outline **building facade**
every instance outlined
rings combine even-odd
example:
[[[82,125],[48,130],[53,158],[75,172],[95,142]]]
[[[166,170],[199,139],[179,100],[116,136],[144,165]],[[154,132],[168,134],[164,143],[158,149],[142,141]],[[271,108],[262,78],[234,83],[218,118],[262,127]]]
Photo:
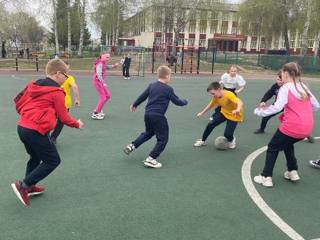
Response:
[[[243,52],[248,53],[264,53],[266,46],[266,39],[257,34],[249,35],[241,34],[240,24],[241,20],[238,15],[239,8],[239,4],[228,4],[222,11],[203,9],[197,9],[184,28],[179,34],[178,47],[186,46],[196,48],[200,47],[209,48],[214,48],[218,51]],[[139,46],[152,49],[154,42],[156,47],[161,48],[174,47],[175,34],[172,27],[165,24],[166,20],[166,7],[154,5],[144,9],[135,15],[129,18],[125,22],[124,37],[119,39],[119,44],[124,45]],[[300,52],[301,42],[301,34],[297,31],[289,34],[290,46],[290,54],[297,54]],[[268,42],[270,47],[269,50],[285,50],[285,41],[281,34],[280,35],[269,36]],[[312,39],[308,41],[308,54],[313,54],[316,48],[316,42]],[[186,7],[185,11],[189,11]]]

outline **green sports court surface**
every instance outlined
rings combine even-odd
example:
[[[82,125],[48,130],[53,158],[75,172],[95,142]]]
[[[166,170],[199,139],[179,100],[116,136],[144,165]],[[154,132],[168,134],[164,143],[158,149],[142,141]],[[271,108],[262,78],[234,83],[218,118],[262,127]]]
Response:
[[[171,104],[167,113],[170,129],[170,139],[166,149],[159,159],[164,166],[158,170],[145,168],[142,163],[155,143],[155,139],[150,141],[128,156],[123,153],[122,148],[135,138],[144,128],[143,116],[144,112],[144,104],[139,107],[136,113],[129,112],[129,106],[154,77],[134,78],[131,82],[118,77],[108,77],[107,81],[111,90],[111,99],[106,105],[104,110],[108,116],[104,121],[90,120],[90,114],[97,101],[97,96],[91,84],[91,77],[75,74],[80,88],[81,100],[81,108],[70,113],[86,122],[83,130],[64,128],[58,143],[58,147],[63,163],[42,183],[47,189],[43,196],[31,199],[31,206],[27,209],[20,203],[11,190],[10,183],[23,177],[25,167],[28,157],[16,133],[16,122],[18,117],[13,106],[12,98],[29,81],[37,76],[17,75],[0,75],[0,105],[1,113],[0,124],[1,128],[0,141],[0,240],[7,240],[154,240],[216,240],[248,239],[271,240],[300,239],[312,240],[320,238],[320,171],[310,167],[308,161],[320,156],[319,139],[313,144],[303,142],[296,144],[296,153],[299,163],[300,182],[295,184],[284,180],[285,161],[283,153],[280,154],[274,172],[274,188],[268,189],[255,185],[258,195],[253,198],[264,201],[267,207],[264,214],[249,196],[242,179],[250,183],[249,177],[260,173],[264,162],[265,153],[256,156],[249,171],[241,168],[245,160],[251,153],[267,144],[278,125],[278,118],[273,118],[269,123],[266,134],[257,136],[252,133],[258,126],[260,119],[251,113],[263,94],[273,83],[273,76],[264,80],[248,80],[247,87],[240,97],[245,103],[245,120],[236,130],[238,149],[227,151],[217,151],[213,146],[214,138],[223,134],[224,125],[219,126],[210,136],[207,147],[193,148],[194,140],[200,137],[209,117],[198,120],[195,116],[208,102],[210,97],[205,91],[212,77],[173,77],[172,85],[179,97],[189,99],[189,105],[185,107],[178,107]],[[319,98],[320,84],[315,81],[308,83]],[[314,135],[319,136],[319,116],[317,112],[316,116]],[[267,216],[271,210],[276,216],[275,225]]]

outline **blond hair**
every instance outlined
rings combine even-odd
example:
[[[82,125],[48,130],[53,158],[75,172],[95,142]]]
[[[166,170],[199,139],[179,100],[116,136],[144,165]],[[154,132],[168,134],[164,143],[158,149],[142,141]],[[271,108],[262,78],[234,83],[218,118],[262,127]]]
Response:
[[[291,62],[286,64],[282,66],[282,72],[287,72],[288,74],[293,80],[296,91],[300,94],[301,98],[305,100],[309,98],[311,96],[308,90],[301,80],[302,70],[301,66],[297,63],[295,62]],[[302,87],[303,91],[300,91],[297,87],[297,82],[300,83],[301,87]]]
[[[157,75],[159,79],[161,79],[166,78],[166,77],[171,75],[171,69],[168,67],[164,65],[160,66],[159,66],[157,70]]]
[[[49,75],[53,75],[57,73],[57,72],[66,73],[69,69],[68,65],[66,63],[59,59],[53,59],[48,62],[46,66],[46,74]]]

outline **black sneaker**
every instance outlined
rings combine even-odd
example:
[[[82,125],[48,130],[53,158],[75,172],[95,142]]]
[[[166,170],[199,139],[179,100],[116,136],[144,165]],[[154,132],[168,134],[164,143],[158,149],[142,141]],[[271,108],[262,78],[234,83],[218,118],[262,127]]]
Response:
[[[315,141],[314,137],[310,136],[308,138],[308,142],[311,143],[315,143]]]
[[[135,148],[136,147],[132,144],[128,144],[130,145],[127,145],[123,151],[124,151],[124,154],[125,152],[128,156]]]
[[[264,130],[260,129],[258,129],[254,131],[254,134],[264,134],[265,133]]]
[[[320,159],[318,160],[312,160],[309,162],[313,167],[318,168],[320,169]]]

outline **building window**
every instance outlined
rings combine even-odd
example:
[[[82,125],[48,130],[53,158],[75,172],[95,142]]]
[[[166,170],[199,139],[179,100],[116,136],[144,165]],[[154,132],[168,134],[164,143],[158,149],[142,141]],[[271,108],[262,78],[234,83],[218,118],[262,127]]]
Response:
[[[257,41],[256,40],[252,40],[251,43],[250,49],[251,48],[252,49],[256,49]]]
[[[161,18],[157,18],[155,22],[155,24],[154,31],[157,32],[162,32],[162,19]]]
[[[232,34],[237,34],[238,32],[238,28],[236,27],[232,27]]]
[[[178,44],[180,45],[184,45],[184,38],[179,38],[179,40]]]
[[[312,39],[313,40],[308,40],[308,48],[313,48],[314,44],[314,40]]]
[[[228,22],[223,22],[222,24],[221,33],[223,34],[227,34],[228,28]]]
[[[294,48],[295,46],[295,41],[294,40],[290,40],[290,48]]]
[[[207,29],[207,21],[205,20],[201,20],[200,23],[200,33],[206,33]]]
[[[222,12],[222,21],[228,21],[229,19],[229,13],[227,12]]]
[[[264,39],[261,39],[260,46],[261,49],[265,49],[266,47],[266,43]]]
[[[199,42],[199,46],[202,47],[206,47],[206,40],[204,39],[200,39]]]
[[[274,43],[274,49],[277,49],[279,46],[279,40],[275,40]]]
[[[211,14],[211,19],[214,20],[218,20],[218,16],[219,16],[218,12],[212,11]]]
[[[213,20],[212,22],[211,20],[210,29],[210,33],[212,34],[216,33],[218,24],[218,21],[217,20]]]
[[[194,33],[196,32],[196,20],[190,20],[189,25],[189,32]]]
[[[161,45],[161,44],[162,40],[161,42],[161,37],[155,37],[155,44],[157,45]]]
[[[194,46],[195,42],[195,39],[194,38],[190,38],[188,41],[188,46]]]
[[[243,41],[242,44],[242,48],[245,49],[246,49],[247,45],[247,41]]]

